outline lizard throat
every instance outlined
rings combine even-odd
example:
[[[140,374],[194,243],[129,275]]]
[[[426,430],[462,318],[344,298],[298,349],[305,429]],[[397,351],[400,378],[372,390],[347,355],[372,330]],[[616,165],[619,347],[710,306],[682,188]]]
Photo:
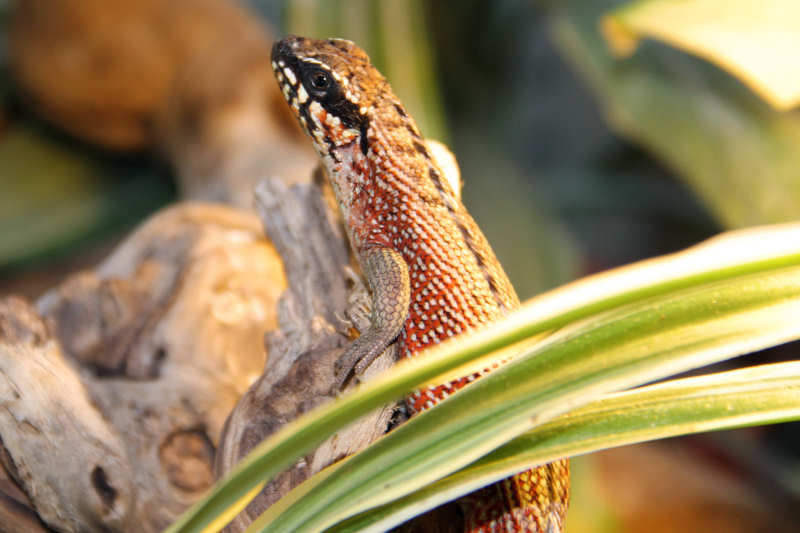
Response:
[[[356,250],[361,250],[368,240],[368,217],[366,211],[366,199],[370,191],[370,177],[371,173],[369,161],[361,149],[360,138],[355,138],[348,144],[332,147],[328,155],[323,156],[323,162],[342,213],[351,243]]]

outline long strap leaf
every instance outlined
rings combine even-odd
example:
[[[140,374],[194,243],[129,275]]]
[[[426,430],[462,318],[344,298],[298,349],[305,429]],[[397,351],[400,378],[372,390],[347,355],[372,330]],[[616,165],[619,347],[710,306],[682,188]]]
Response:
[[[424,357],[396,366],[390,374],[365,385],[331,405],[322,408],[288,425],[255,448],[239,465],[225,483],[218,485],[168,529],[168,533],[218,530],[218,516],[243,508],[246,498],[259,485],[286,468],[340,428],[377,407],[400,397],[418,385],[459,367],[494,350],[506,348],[535,335],[611,309],[682,289],[701,286],[717,281],[734,279],[754,273],[766,273],[784,267],[800,264],[800,223],[727,233],[683,252],[590,277],[533,299],[508,318],[476,333],[439,346]],[[576,397],[570,405],[551,406],[548,417],[542,412],[539,418],[544,419],[580,403]],[[589,337],[583,337],[586,352],[602,340]],[[491,444],[495,447],[518,434],[516,429]],[[764,344],[744,342],[739,348],[746,350]],[[766,299],[778,297],[769,289],[762,295]],[[770,341],[760,337],[759,342],[781,342],[778,335]],[[513,371],[505,371],[499,379],[506,379]],[[605,330],[616,335],[624,335],[624,331]],[[668,364],[660,372],[675,371]],[[586,372],[588,368],[573,367],[576,372]],[[613,387],[625,386],[619,380]]]
[[[800,266],[708,284],[621,307],[563,329],[543,340],[531,351],[453,395],[437,407],[418,416],[342,464],[335,475],[329,475],[299,499],[290,498],[270,509],[252,525],[250,531],[289,532],[320,531],[353,514],[394,500],[452,473],[543,422],[607,393],[774,344],[800,338]]]
[[[617,446],[694,433],[781,422],[800,419],[800,362],[767,365],[692,378],[682,379],[606,396],[524,434],[464,469],[407,496],[349,519],[331,529],[331,533],[384,531],[438,505],[535,464],[541,464],[563,456],[574,456]]]

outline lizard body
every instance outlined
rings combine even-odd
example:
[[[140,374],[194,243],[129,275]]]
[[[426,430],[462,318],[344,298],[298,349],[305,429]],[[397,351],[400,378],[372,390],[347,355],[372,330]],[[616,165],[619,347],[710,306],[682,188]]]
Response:
[[[396,339],[400,357],[410,357],[441,341],[489,323],[520,305],[516,295],[490,246],[427,149],[419,129],[365,53],[353,43],[338,39],[316,40],[290,36],[274,44],[272,64],[282,92],[313,143],[332,184],[352,247],[372,290],[373,306],[370,328],[347,349],[337,365],[338,380],[343,383],[352,372],[357,376]],[[545,533],[561,531],[568,498],[568,462],[557,461],[514,476],[457,500],[463,513],[464,530],[475,533],[493,531]],[[411,413],[427,409],[481,375],[477,373],[448,383],[416,392],[406,400]]]

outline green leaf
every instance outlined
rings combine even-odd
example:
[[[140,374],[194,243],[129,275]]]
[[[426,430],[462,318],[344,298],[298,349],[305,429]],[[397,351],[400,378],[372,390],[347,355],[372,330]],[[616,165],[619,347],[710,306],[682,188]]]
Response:
[[[800,182],[797,171],[800,166],[800,113],[777,112],[731,76],[706,62],[655,42],[644,42],[635,54],[625,59],[613,58],[598,31],[598,22],[610,7],[623,4],[615,0],[560,0],[553,12],[553,34],[557,46],[584,78],[594,93],[610,126],[621,135],[642,146],[681,176],[722,224],[730,228],[796,220],[800,209]],[[689,5],[695,2],[674,2]]]
[[[558,330],[510,363],[498,369],[441,403],[436,409],[422,413],[340,466],[335,475],[328,475],[285,511],[280,505],[269,510],[253,526],[251,531],[300,532],[321,531],[346,517],[410,493],[462,467],[530,429],[606,393],[800,337],[800,325],[796,319],[800,310],[800,266],[715,282],[623,306]]]
[[[395,366],[392,372],[287,426],[255,448],[240,464],[225,483],[217,487],[170,528],[170,532],[201,531],[261,483],[287,467],[341,427],[428,380],[441,380],[441,376],[493,351],[512,347],[523,340],[525,351],[517,359],[407,423],[371,447],[337,466],[338,475],[325,474],[272,507],[259,523],[265,523],[283,508],[287,511],[273,525],[275,529],[329,525],[363,509],[403,495],[461,467],[535,426],[608,392],[658,378],[684,369],[796,338],[800,332],[800,322],[792,319],[800,310],[800,223],[729,233],[681,253],[600,274],[533,299],[508,318],[472,334],[441,345],[424,356]],[[536,343],[530,337],[555,328],[562,328]],[[366,483],[371,475],[382,481],[379,492]],[[294,508],[287,508],[300,492],[306,495]],[[363,468],[372,464],[371,474]]]
[[[800,69],[796,68],[796,53],[800,46],[800,4],[795,0],[772,0],[768,2],[755,2],[751,0],[638,0],[613,11],[602,19],[601,27],[610,47],[618,56],[625,57],[633,53],[641,38],[654,38],[704,58],[737,76],[774,107],[781,110],[786,110],[800,103]]]
[[[349,519],[331,529],[338,533],[354,531],[384,531],[416,515],[477,488],[506,477],[531,465],[540,464],[565,456],[573,456],[627,444],[700,432],[787,421],[800,419],[800,362],[769,365],[678,380],[606,396],[524,434],[462,470],[407,496]]]
[[[144,161],[106,157],[46,134],[42,130],[24,122],[15,122],[0,137],[0,269],[19,266],[45,256],[75,250],[82,242],[108,236],[132,224],[172,199],[174,194],[166,176],[155,171],[153,165]]]

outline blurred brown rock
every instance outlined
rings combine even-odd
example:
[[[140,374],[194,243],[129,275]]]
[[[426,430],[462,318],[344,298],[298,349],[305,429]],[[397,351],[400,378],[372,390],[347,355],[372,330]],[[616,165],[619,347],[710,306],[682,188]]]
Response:
[[[245,11],[232,2],[213,0],[142,0],[119,2],[100,0],[22,0],[15,6],[10,25],[11,65],[19,85],[41,115],[74,135],[106,147],[125,150],[145,147],[153,142],[155,116],[166,101],[180,70],[204,60],[206,68],[214,70],[216,56],[222,49],[227,57],[257,55],[268,48],[268,38],[262,26]]]
[[[103,148],[125,151],[153,148],[167,158],[176,171],[183,195],[194,199],[217,200],[252,207],[252,187],[266,175],[281,176],[291,181],[308,177],[314,164],[310,148],[298,141],[302,136],[280,95],[270,67],[271,37],[261,21],[235,2],[227,0],[129,0],[121,3],[98,0],[20,0],[12,13],[10,28],[10,64],[22,97],[37,114],[67,132]]]

